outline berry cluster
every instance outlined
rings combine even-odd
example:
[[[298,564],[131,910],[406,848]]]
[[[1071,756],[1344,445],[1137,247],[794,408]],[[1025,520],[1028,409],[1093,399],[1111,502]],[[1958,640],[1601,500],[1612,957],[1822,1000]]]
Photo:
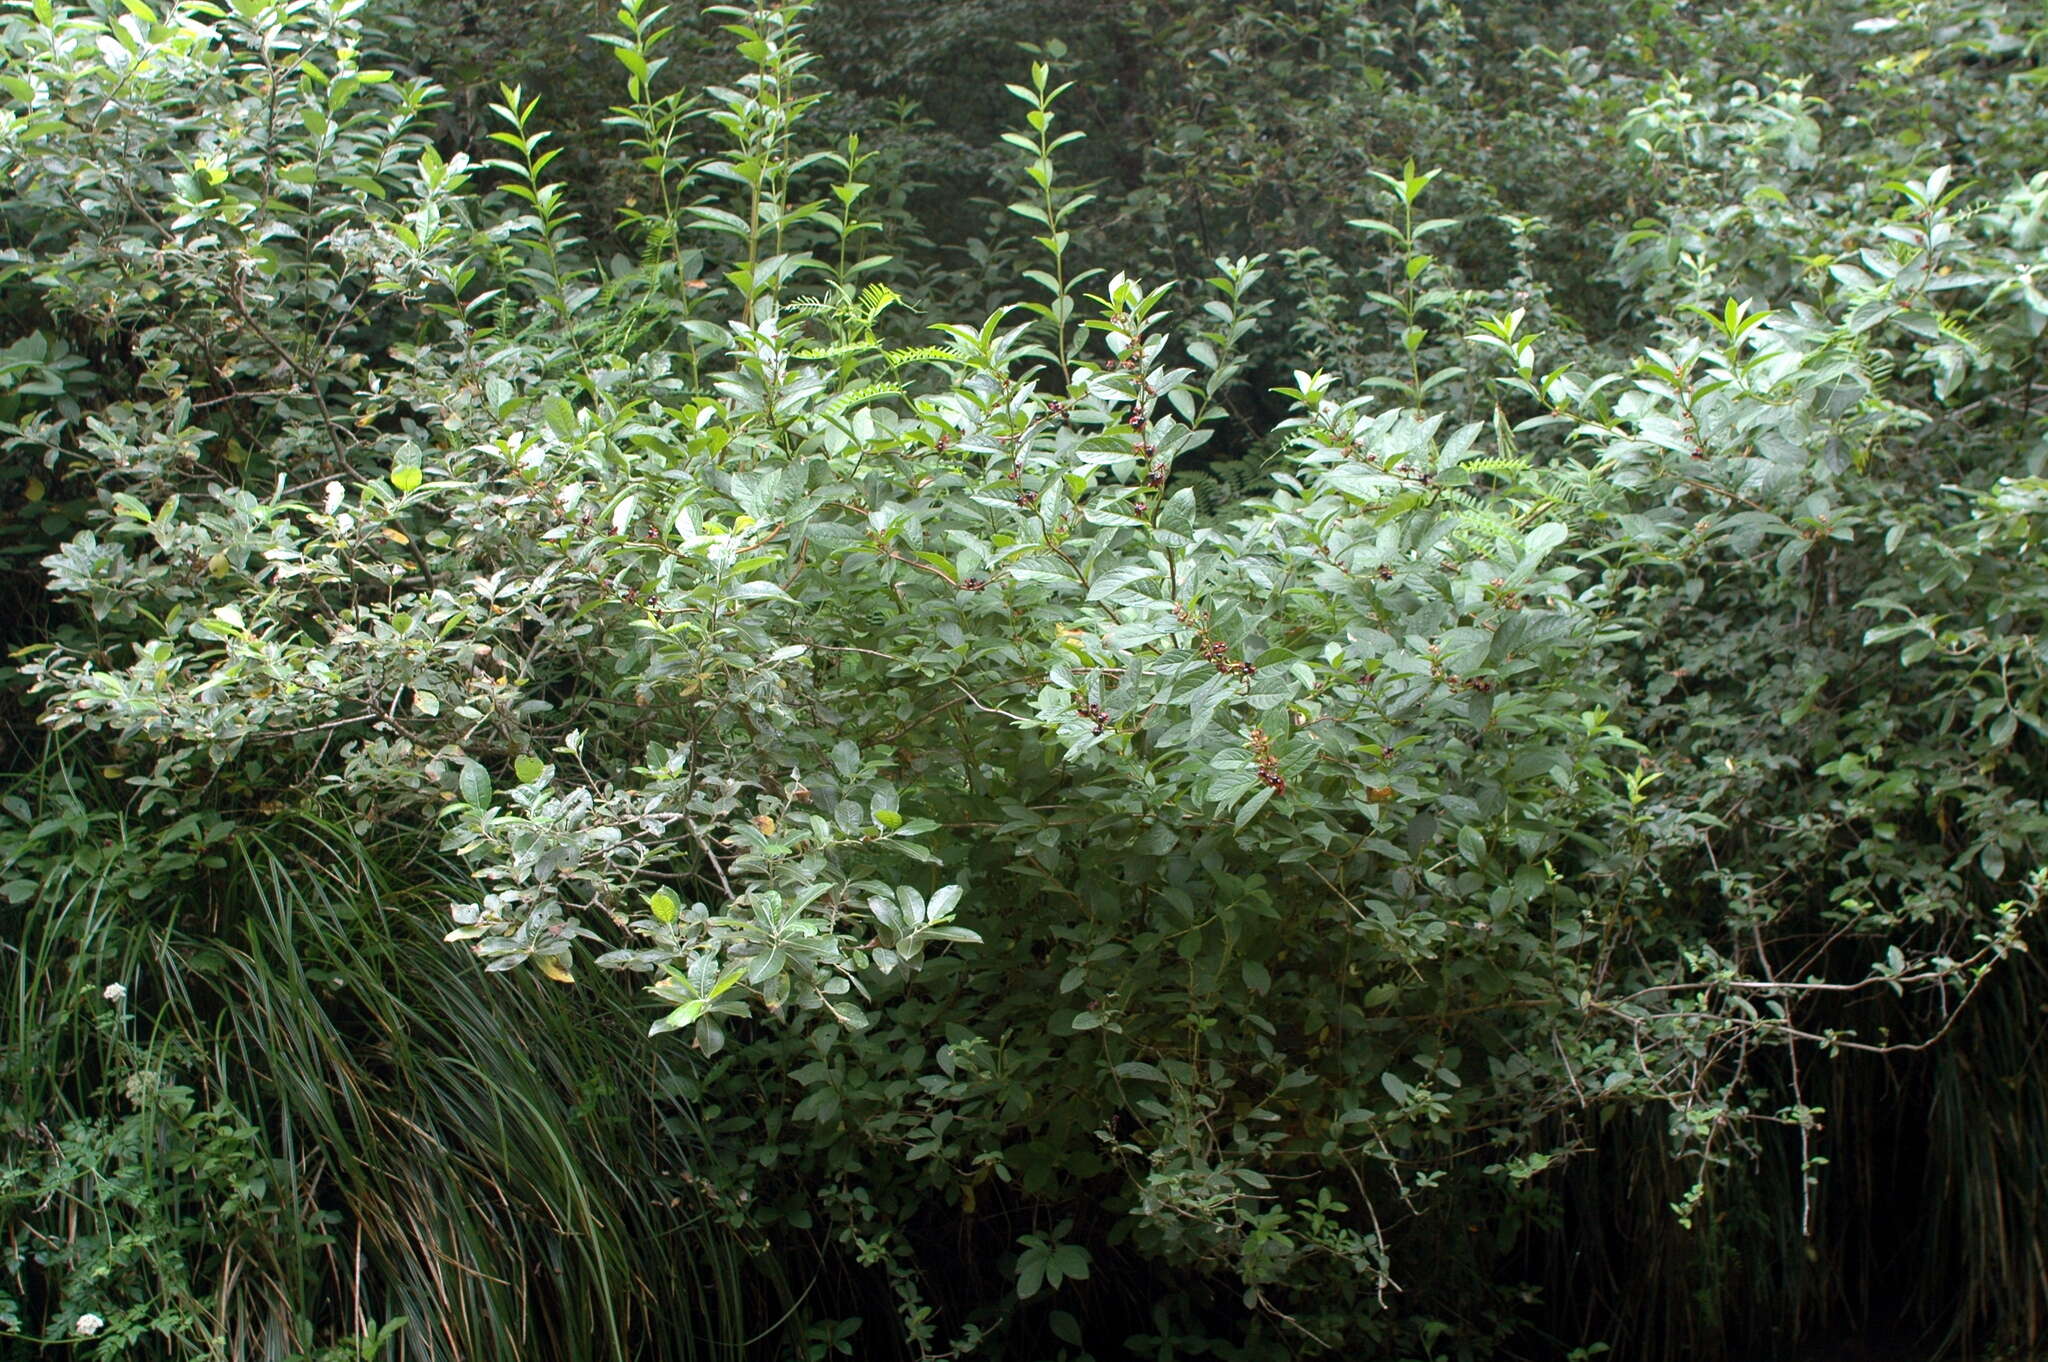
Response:
[[[1250,677],[1257,671],[1254,664],[1230,657],[1229,645],[1217,638],[1205,635],[1199,642],[1199,653],[1222,675],[1236,677],[1248,684]]]
[[[1196,633],[1196,650],[1220,675],[1236,678],[1248,694],[1252,678],[1257,670],[1255,664],[1232,657],[1230,645],[1212,633],[1204,619],[1191,607],[1177,603],[1172,611],[1176,620]]]
[[[1128,423],[1139,438],[1132,451],[1147,464],[1144,486],[1156,490],[1164,488],[1171,472],[1166,461],[1160,459],[1158,446],[1145,435],[1150,426],[1150,409],[1158,394],[1143,373],[1143,347],[1141,342],[1128,355],[1108,361],[1108,369],[1138,373]],[[1128,312],[1119,312],[1112,320],[1119,325],[1135,325],[1135,319]],[[1136,513],[1141,516],[1149,513],[1149,502],[1141,498],[1136,503]]]
[[[1261,728],[1254,726],[1247,734],[1246,744],[1252,755],[1259,781],[1276,794],[1285,794],[1287,787],[1286,781],[1279,770],[1279,764],[1273,753],[1271,740]]]
[[[1084,692],[1074,691],[1074,708],[1079,717],[1091,723],[1094,734],[1100,735],[1108,731],[1112,726],[1111,717],[1106,710],[1099,705],[1089,701]]]

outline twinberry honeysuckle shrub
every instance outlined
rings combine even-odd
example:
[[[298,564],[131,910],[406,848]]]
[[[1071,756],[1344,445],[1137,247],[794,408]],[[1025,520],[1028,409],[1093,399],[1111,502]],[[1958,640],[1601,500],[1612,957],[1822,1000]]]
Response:
[[[1022,760],[1051,773],[1103,763],[1151,791],[1150,825],[1228,818],[1240,831],[1273,802],[1382,792],[1361,804],[1367,826],[1393,821],[1446,778],[1404,758],[1443,707],[1482,729],[1528,706],[1511,685],[1569,639],[1562,577],[1535,578],[1555,537],[1459,491],[1470,430],[1438,458],[1426,423],[1362,426],[1305,463],[1307,482],[1236,527],[1197,527],[1188,494],[1168,491],[1173,462],[1207,438],[1256,265],[1223,261],[1219,327],[1171,363],[1162,290],[1114,278],[1098,302],[1101,353],[1052,391],[1023,326],[939,327],[949,347],[897,354],[865,340],[886,299],[842,325],[776,297],[809,257],[769,251],[808,215],[779,204],[789,176],[749,160],[747,246],[722,372],[700,393],[662,355],[578,357],[485,327],[478,277],[492,259],[558,318],[587,303],[528,103],[509,93],[506,173],[530,215],[501,220],[408,128],[431,94],[415,87],[368,136],[336,143],[331,109],[386,82],[349,64],[345,11],[260,6],[221,22],[123,26],[141,69],[176,57],[212,72],[225,125],[251,141],[207,191],[127,189],[120,227],[176,262],[179,308],[207,308],[185,344],[268,354],[280,395],[255,399],[248,436],[273,439],[255,467],[211,456],[222,434],[190,402],[198,354],[167,351],[151,382],[171,395],[108,411],[80,448],[112,477],[103,519],[51,558],[52,585],[88,602],[102,636],[50,649],[30,664],[60,725],[106,725],[161,752],[145,782],[165,803],[224,763],[253,783],[331,789],[383,820],[412,800],[448,823],[447,849],[474,860],[482,891],[454,930],[497,969],[530,960],[568,978],[581,941],[611,936],[604,962],[648,971],[708,1045],[740,999],[860,1025],[864,973],[896,974],[934,941],[967,941],[946,885],[904,877],[948,854],[940,816],[988,800]],[[92,102],[95,21],[39,14],[42,60]],[[772,21],[749,42],[755,97],[780,97],[801,67]],[[1499,796],[1479,789],[1431,816],[1429,834],[1479,846]],[[367,368],[338,348],[342,332],[395,320],[405,338],[390,368]],[[247,99],[288,86],[311,108],[293,132],[249,127]],[[21,154],[75,167],[56,125],[16,126]],[[766,113],[733,120],[771,158],[787,132]],[[307,325],[284,284],[341,307],[334,327]],[[1356,456],[1375,470],[1350,476],[1319,465]],[[162,148],[133,148],[136,187]],[[1475,610],[1511,625],[1499,647]],[[281,467],[278,441],[309,452]]]

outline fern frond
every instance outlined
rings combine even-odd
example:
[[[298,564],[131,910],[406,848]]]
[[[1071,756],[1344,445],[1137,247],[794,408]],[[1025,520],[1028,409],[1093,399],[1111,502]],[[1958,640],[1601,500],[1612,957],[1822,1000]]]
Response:
[[[1961,321],[1950,314],[1943,314],[1937,318],[1937,325],[1940,332],[1973,352],[1978,352],[1981,348],[1968,329]]]
[[[1561,504],[1579,506],[1590,504],[1608,489],[1592,477],[1590,470],[1575,462],[1549,466],[1542,484],[1543,493]]]
[[[810,361],[830,361],[873,353],[879,347],[871,338],[863,337],[827,345],[800,347],[791,352],[796,359]]]
[[[851,311],[862,327],[870,329],[884,311],[901,301],[900,296],[892,289],[882,283],[870,283],[860,293]]]
[[[884,351],[881,357],[892,370],[911,363],[957,363],[963,357],[952,347],[918,346],[901,349]]]
[[[902,396],[906,390],[899,384],[884,382],[873,382],[836,396],[827,403],[824,409],[827,415],[836,417],[856,407],[887,398]]]
[[[1173,479],[1174,488],[1186,487],[1194,492],[1198,509],[1205,516],[1220,515],[1236,504],[1270,489],[1271,479],[1268,460],[1259,456],[1213,462],[1201,468],[1176,473]]]
[[[1532,466],[1526,457],[1511,454],[1483,456],[1466,460],[1457,466],[1465,472],[1476,475],[1490,475],[1511,478],[1519,478],[1528,473]]]
[[[1517,545],[1520,541],[1520,533],[1513,520],[1488,506],[1478,497],[1463,489],[1444,488],[1440,498],[1453,509],[1455,524],[1451,532],[1452,537],[1470,551],[1483,554],[1505,546]]]

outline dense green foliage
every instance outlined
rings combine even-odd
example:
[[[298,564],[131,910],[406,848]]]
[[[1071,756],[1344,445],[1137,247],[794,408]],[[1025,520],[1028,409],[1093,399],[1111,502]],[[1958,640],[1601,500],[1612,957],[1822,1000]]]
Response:
[[[1892,1327],[1930,1347],[2039,1342],[2048,1208],[2031,1155],[2048,1107],[2026,1080],[2041,984],[2025,954],[2046,880],[2042,334],[2048,320],[2041,16],[2020,4],[1622,6],[1396,3],[708,7],[702,17],[630,0],[583,54],[525,50],[457,4],[400,17],[348,0],[26,4],[0,19],[2,490],[15,666],[0,854],[10,1024],[0,1047],[0,1328],[102,1357],[1297,1357],[1697,1356]],[[1912,1183],[1921,1257],[1879,1258],[1884,1183]],[[536,0],[540,33],[583,21]]]

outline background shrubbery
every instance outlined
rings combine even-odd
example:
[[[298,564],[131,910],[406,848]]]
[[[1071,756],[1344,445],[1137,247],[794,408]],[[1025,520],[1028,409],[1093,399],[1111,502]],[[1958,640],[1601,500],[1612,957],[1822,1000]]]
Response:
[[[1723,1356],[1856,1333],[1931,1351],[2040,1342],[2044,1103],[2030,1077],[2043,982],[2026,954],[2043,886],[2043,332],[2048,312],[2040,15],[2024,5],[1510,4],[773,5],[591,15],[555,1],[384,13],[357,0],[63,6],[36,0],[4,16],[0,400],[10,671],[0,845],[6,971],[0,1324],[17,1346],[134,1357],[1378,1357]]]

